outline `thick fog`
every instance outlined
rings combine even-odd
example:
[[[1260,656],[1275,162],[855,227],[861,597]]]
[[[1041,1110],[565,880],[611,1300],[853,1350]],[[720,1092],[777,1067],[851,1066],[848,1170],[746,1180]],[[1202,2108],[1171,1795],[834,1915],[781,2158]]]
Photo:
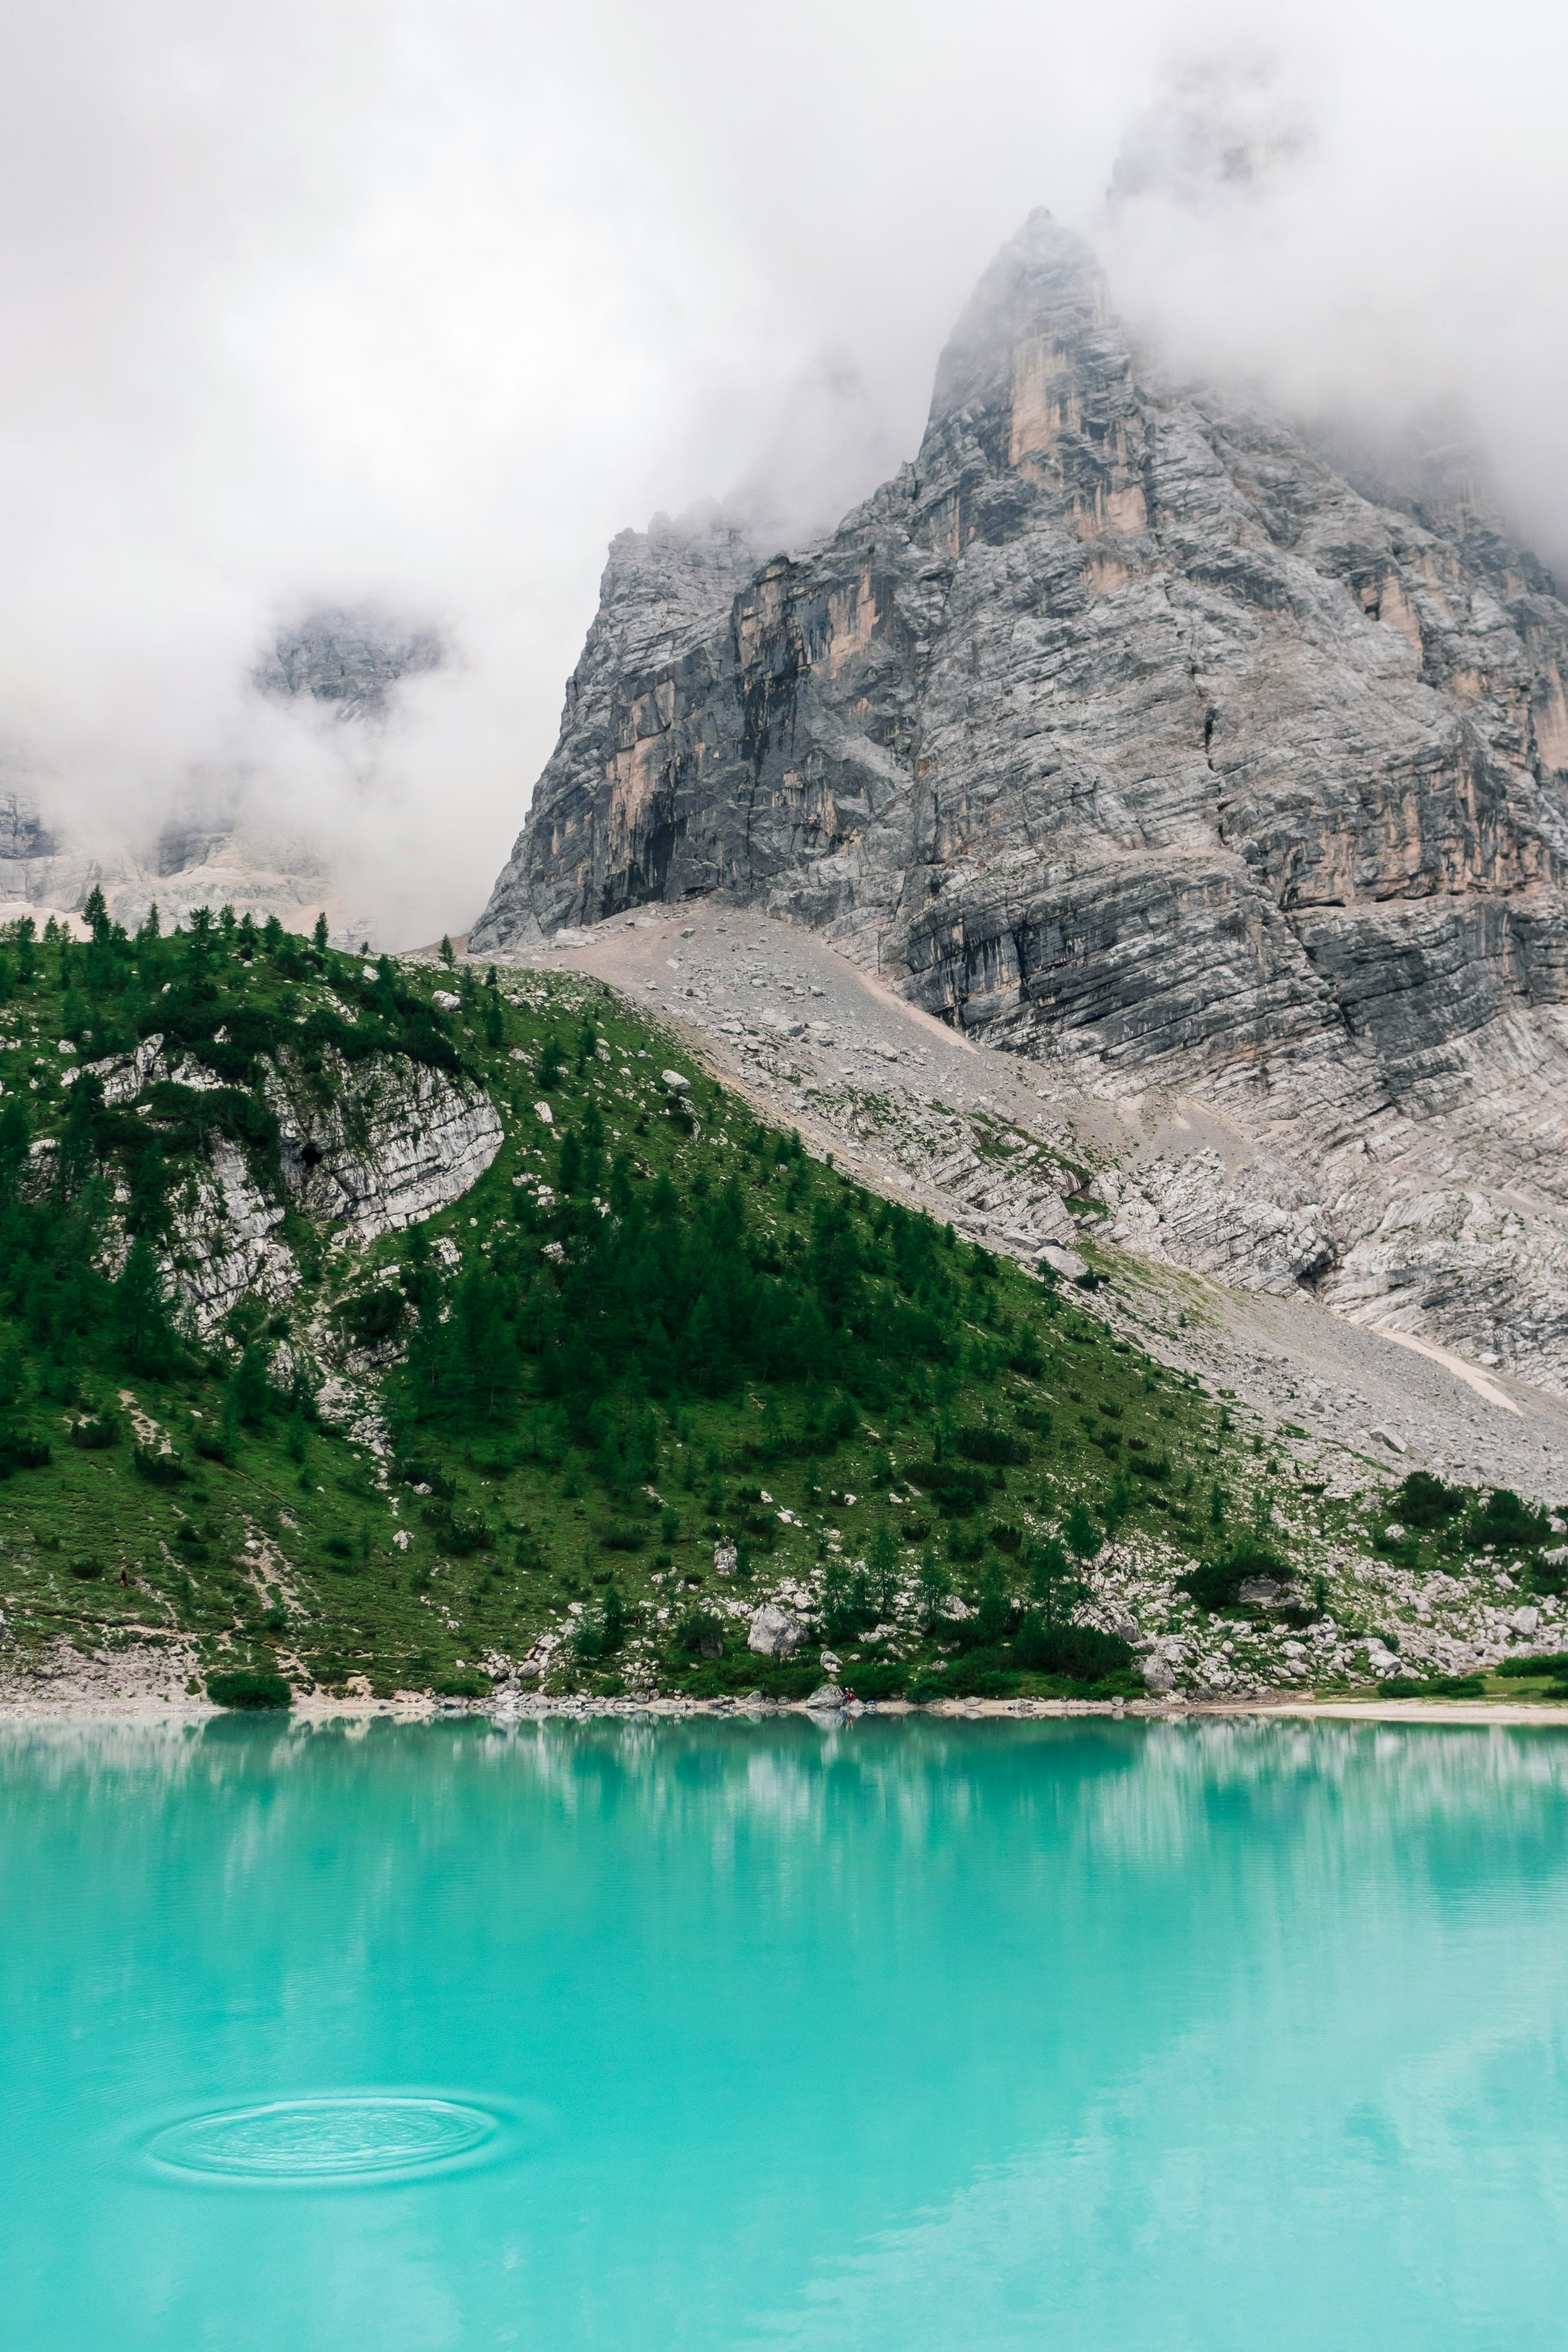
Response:
[[[700,499],[737,492],[781,537],[828,520],[915,448],[942,336],[992,250],[1040,203],[1097,240],[1123,310],[1183,367],[1243,374],[1306,410],[1354,414],[1381,433],[1447,397],[1469,403],[1515,525],[1550,558],[1568,549],[1568,470],[1560,420],[1568,169],[1561,130],[1562,20],[1511,0],[1488,10],[1312,5],[1243,8],[1020,0],[738,7],[730,0],[527,8],[511,0],[64,0],[15,19],[0,112],[0,782],[37,803],[60,842],[142,856],[170,820],[311,845],[333,869],[333,907],[395,945],[465,926],[483,902],[552,741],[610,536]],[[368,714],[257,686],[278,633],[321,609],[374,614],[444,648]]]

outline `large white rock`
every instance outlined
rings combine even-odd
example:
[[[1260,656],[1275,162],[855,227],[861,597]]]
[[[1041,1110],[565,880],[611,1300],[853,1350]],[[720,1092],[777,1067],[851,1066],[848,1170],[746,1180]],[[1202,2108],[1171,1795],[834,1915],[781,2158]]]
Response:
[[[324,1223],[340,1221],[360,1244],[427,1218],[468,1190],[492,1162],[503,1140],[502,1122],[484,1089],[435,1067],[380,1056],[352,1065],[330,1048],[321,1057],[320,1079],[280,1055],[264,1076],[263,1092],[279,1118],[281,1167],[286,1188],[304,1213]]]
[[[781,1658],[789,1656],[804,1641],[805,1629],[800,1619],[773,1604],[764,1604],[753,1616],[748,1636],[748,1649],[759,1654]]]

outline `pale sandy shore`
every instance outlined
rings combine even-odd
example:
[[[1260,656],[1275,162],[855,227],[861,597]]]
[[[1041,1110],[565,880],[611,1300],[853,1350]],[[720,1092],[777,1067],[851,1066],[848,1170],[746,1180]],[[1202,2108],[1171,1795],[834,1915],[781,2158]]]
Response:
[[[1100,1719],[1173,1722],[1216,1718],[1268,1717],[1405,1724],[1568,1727],[1568,1704],[1508,1704],[1495,1701],[1322,1700],[1288,1695],[1277,1699],[1203,1702],[1052,1700],[952,1701],[922,1709],[897,1701],[823,1712],[802,1705],[678,1699],[528,1698],[521,1700],[444,1701],[417,1696],[301,1700],[287,1711],[263,1712],[257,1720],[297,1724],[390,1720],[419,1723],[472,1717],[503,1725],[551,1719],[691,1720],[700,1718],[763,1720],[791,1714],[832,1726],[864,1717],[900,1717],[921,1713],[946,1721]],[[84,1703],[0,1696],[0,1724],[184,1721],[195,1724],[237,1714],[202,1700],[130,1697]]]

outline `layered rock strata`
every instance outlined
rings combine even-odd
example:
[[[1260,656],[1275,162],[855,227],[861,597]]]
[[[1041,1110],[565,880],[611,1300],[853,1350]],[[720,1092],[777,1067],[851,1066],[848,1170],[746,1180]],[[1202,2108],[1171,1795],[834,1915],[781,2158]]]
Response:
[[[1246,1281],[1304,1283],[1345,1311],[1491,1352],[1558,1387],[1568,1381],[1568,1187],[1563,1178],[1568,942],[1568,614],[1546,575],[1451,467],[1431,499],[1370,495],[1286,421],[1226,394],[1170,381],[1134,351],[1083,243],[1037,213],[989,268],[942,357],[920,455],[820,544],[762,561],[721,514],[617,539],[553,755],[471,945],[490,955],[645,902],[724,891],[826,932],[926,1008],[985,1042],[1030,1057],[1061,1091],[1171,1107],[1188,1097],[1230,1122],[1251,1164],[1218,1188],[1173,1150],[1140,1174],[1124,1238]]]

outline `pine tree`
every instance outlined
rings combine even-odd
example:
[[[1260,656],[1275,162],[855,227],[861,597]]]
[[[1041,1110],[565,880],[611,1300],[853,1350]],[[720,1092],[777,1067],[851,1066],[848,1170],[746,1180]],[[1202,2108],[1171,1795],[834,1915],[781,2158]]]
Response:
[[[270,1351],[260,1342],[252,1342],[244,1349],[233,1382],[236,1408],[242,1427],[254,1428],[265,1419],[272,1402],[272,1393],[267,1375]]]
[[[1064,1527],[1063,1533],[1068,1549],[1081,1561],[1094,1557],[1100,1549],[1100,1537],[1086,1505],[1080,1499],[1072,1506]]]
[[[178,1352],[158,1258],[146,1234],[134,1240],[120,1276],[112,1289],[110,1304],[111,1327],[121,1355],[133,1370],[152,1377],[161,1377],[172,1367]]]
[[[973,1630],[977,1647],[994,1648],[1005,1635],[1009,1611],[1009,1598],[998,1570],[992,1567],[984,1580]]]
[[[455,966],[455,953],[449,937],[443,935],[438,951],[440,960],[449,971]]]
[[[0,1213],[9,1206],[16,1196],[22,1173],[28,1167],[31,1135],[26,1108],[18,1096],[12,1094],[0,1102]]]
[[[318,953],[325,955],[329,943],[329,932],[327,918],[324,911],[318,914],[312,933],[313,944]]]
[[[1067,1616],[1085,1588],[1072,1571],[1062,1542],[1053,1538],[1031,1548],[1028,1560],[1030,1598],[1047,1628],[1051,1630]],[[1093,1538],[1092,1524],[1089,1534]]]
[[[889,1521],[884,1518],[876,1530],[868,1557],[868,1564],[878,1619],[888,1619],[896,1602],[900,1558],[900,1548],[897,1535]]]

